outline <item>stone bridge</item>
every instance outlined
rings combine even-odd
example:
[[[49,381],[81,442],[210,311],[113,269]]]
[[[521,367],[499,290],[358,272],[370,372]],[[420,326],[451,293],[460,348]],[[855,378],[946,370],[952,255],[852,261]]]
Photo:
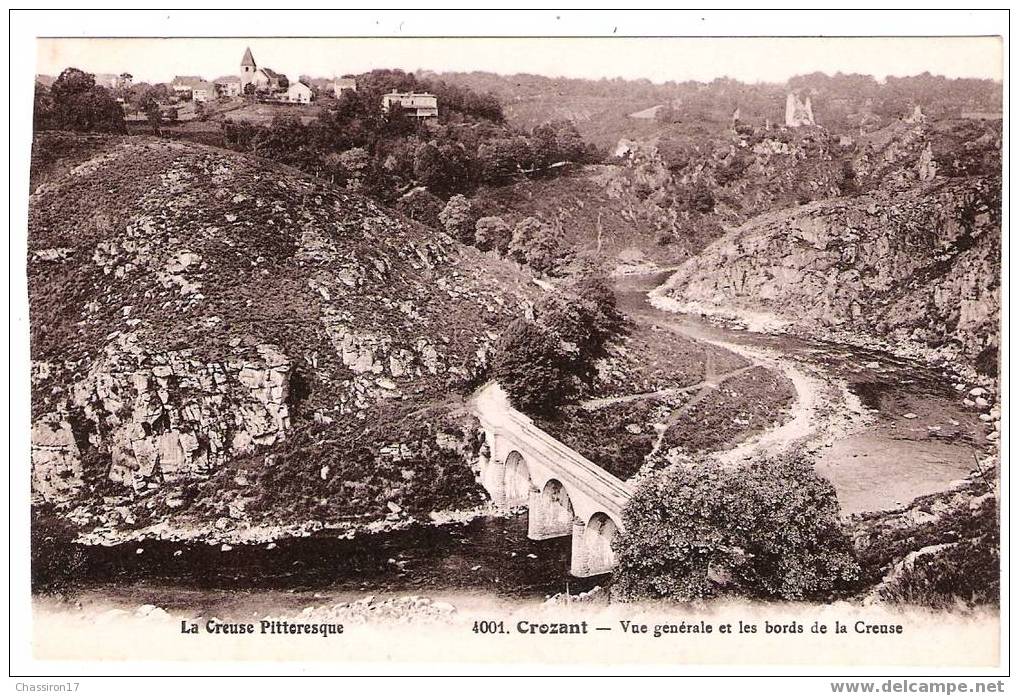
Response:
[[[616,563],[612,543],[622,525],[622,509],[633,493],[632,487],[536,427],[530,418],[510,406],[507,396],[498,384],[488,384],[475,395],[474,408],[484,430],[488,447],[488,456],[482,455],[479,462],[480,482],[490,495],[494,504],[501,506],[526,506],[528,510],[528,538],[539,540],[572,535],[571,575],[585,577],[610,572]]]

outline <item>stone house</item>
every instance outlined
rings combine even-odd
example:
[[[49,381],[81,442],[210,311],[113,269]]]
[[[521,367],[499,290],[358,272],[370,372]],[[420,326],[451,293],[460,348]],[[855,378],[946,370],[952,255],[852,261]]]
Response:
[[[194,85],[204,82],[203,78],[199,76],[191,76],[185,75],[183,76],[175,76],[170,85],[171,89],[178,98],[189,100],[192,98],[193,94]]]
[[[230,98],[240,96],[242,92],[241,81],[240,77],[233,75],[219,77],[213,82],[216,86],[219,96]]]
[[[192,85],[192,99],[194,102],[203,103],[215,100],[217,97],[217,92],[215,84],[206,81],[202,81]]]

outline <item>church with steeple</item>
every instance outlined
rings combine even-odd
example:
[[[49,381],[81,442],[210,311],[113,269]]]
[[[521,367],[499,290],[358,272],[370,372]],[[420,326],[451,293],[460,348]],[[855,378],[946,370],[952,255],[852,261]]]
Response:
[[[251,91],[272,93],[286,91],[290,85],[286,76],[267,67],[259,68],[256,63],[249,46],[245,51],[241,62],[239,74],[241,93],[246,94]],[[251,89],[247,85],[252,85]]]

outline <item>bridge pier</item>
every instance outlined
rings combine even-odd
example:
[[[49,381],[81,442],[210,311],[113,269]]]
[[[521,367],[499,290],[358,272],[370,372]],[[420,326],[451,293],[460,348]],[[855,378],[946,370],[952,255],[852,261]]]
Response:
[[[506,478],[505,473],[506,469],[505,462],[499,461],[491,457],[486,461],[480,462],[480,482],[483,488],[488,492],[494,506],[500,507],[506,505],[505,480]]]
[[[584,540],[586,529],[586,523],[578,518],[575,518],[572,523],[572,537],[570,574],[576,577],[584,578],[593,575],[589,569],[589,560]]]

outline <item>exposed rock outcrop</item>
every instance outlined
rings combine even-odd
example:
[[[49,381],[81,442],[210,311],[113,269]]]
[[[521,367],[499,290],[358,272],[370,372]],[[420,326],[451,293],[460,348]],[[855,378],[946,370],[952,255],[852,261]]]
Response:
[[[283,439],[290,426],[288,395],[292,361],[275,346],[263,344],[250,351],[239,348],[224,361],[202,362],[189,350],[154,352],[145,349],[132,334],[124,334],[106,347],[105,354],[74,387],[71,406],[81,412],[89,429],[90,444],[110,455],[109,478],[135,488],[207,474],[233,455],[251,453],[257,445],[270,446]]]
[[[516,266],[462,246],[447,235],[406,220],[374,202],[285,167],[205,146],[143,137],[80,138],[73,134],[43,133],[34,142],[35,155],[48,162],[45,181],[36,186],[30,200],[28,268],[33,360],[33,487],[37,500],[66,501],[78,494],[102,509],[105,498],[166,490],[166,508],[184,508],[183,486],[211,479],[245,457],[249,474],[222,474],[228,481],[252,479],[298,431],[344,425],[356,431],[381,399],[399,400],[408,411],[457,404],[459,391],[483,368],[502,327],[529,305],[536,292]],[[209,510],[240,508],[244,484],[225,492]],[[401,442],[402,433],[392,432],[378,446]],[[372,476],[371,467],[345,476]],[[309,446],[293,457],[315,457]],[[91,519],[105,519],[100,508],[88,513]]]
[[[999,182],[994,179],[967,179],[939,183],[897,194],[880,193],[849,199],[819,201],[795,210],[760,216],[732,232],[683,265],[658,295],[660,301],[723,314],[769,314],[782,321],[809,326],[841,327],[880,334],[895,340],[916,341],[971,360],[997,346],[1000,305],[1000,216],[997,200]]]
[[[62,414],[52,413],[38,419],[33,423],[32,434],[32,485],[33,499],[48,502],[61,502],[74,495],[82,485],[82,466],[79,452],[70,424]]]

